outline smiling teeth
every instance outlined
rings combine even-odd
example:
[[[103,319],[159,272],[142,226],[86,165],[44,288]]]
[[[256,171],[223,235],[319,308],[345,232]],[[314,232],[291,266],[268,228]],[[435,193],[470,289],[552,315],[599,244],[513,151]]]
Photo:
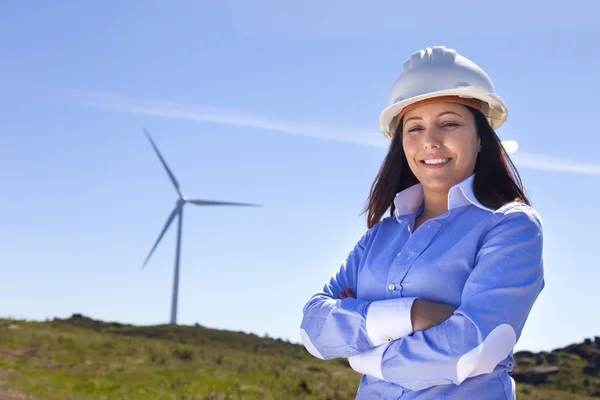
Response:
[[[441,164],[445,163],[450,159],[445,158],[444,159],[440,159],[424,160],[424,163],[427,164]]]

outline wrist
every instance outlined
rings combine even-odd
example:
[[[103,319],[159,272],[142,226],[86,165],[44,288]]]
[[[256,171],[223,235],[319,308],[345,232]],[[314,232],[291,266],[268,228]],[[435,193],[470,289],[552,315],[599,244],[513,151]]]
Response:
[[[411,312],[411,323],[413,332],[419,331],[420,325],[419,321],[420,315],[421,300],[416,298],[412,305]]]

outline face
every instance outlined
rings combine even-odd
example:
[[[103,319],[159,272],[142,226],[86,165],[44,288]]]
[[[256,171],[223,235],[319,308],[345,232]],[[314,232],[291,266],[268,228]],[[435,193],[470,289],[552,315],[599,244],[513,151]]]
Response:
[[[423,105],[408,112],[403,118],[403,147],[409,166],[416,177],[423,186],[424,191],[435,192],[447,192],[454,185],[469,177],[474,171],[476,160],[481,147],[480,140],[477,134],[474,116],[465,106],[453,103],[433,103]]]

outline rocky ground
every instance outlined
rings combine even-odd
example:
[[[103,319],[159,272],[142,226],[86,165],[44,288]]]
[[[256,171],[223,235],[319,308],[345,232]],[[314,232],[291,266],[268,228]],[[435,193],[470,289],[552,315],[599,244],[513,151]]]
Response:
[[[576,393],[585,394],[592,397],[600,397],[600,336],[593,339],[586,339],[583,343],[573,344],[566,347],[547,352],[534,353],[525,351],[519,352],[515,354],[516,365],[512,375],[516,382],[538,386],[551,387],[562,390],[566,390]]]

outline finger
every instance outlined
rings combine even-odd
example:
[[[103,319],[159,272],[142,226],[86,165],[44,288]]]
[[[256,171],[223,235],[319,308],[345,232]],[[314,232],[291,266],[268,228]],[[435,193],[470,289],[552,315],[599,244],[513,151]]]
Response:
[[[345,292],[341,292],[340,291],[339,296],[341,299],[345,299],[346,297],[346,296]]]
[[[350,297],[355,298],[355,296],[350,288],[347,288],[345,293],[347,297]]]

